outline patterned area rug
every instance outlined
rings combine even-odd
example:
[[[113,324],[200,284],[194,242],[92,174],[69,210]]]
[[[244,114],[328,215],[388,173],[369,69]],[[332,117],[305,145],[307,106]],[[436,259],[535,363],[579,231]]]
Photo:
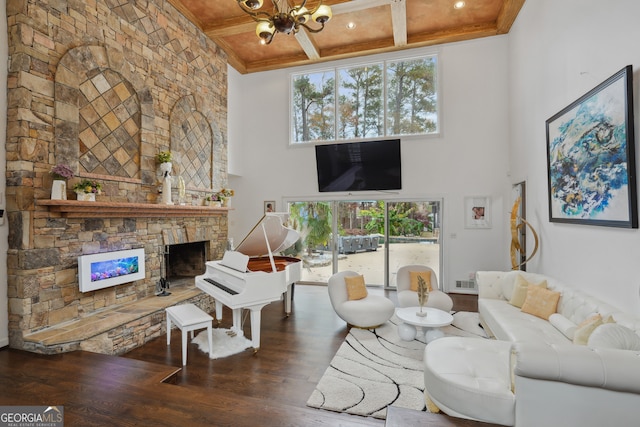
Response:
[[[424,397],[423,358],[425,344],[424,334],[409,342],[401,340],[397,333],[398,320],[394,315],[389,322],[373,331],[352,328],[307,402],[307,406],[334,411],[385,419],[387,406],[391,405],[416,410],[426,410]],[[442,328],[446,336],[466,336],[484,338],[488,337],[480,325],[477,313],[457,312],[452,325]]]

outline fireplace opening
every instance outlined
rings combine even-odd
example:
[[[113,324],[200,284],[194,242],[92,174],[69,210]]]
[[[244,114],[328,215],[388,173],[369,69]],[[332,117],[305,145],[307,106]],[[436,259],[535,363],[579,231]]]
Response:
[[[206,245],[204,241],[187,243],[169,245],[165,247],[165,255],[166,277],[169,281],[186,278],[192,279],[196,276],[204,274],[206,267]]]

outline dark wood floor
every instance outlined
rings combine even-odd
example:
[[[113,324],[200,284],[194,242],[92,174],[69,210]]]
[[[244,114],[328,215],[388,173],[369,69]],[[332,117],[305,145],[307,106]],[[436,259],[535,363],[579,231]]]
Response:
[[[325,286],[296,286],[294,301],[294,314],[288,318],[283,317],[281,303],[274,303],[262,309],[262,347],[256,355],[251,350],[223,359],[211,360],[194,345],[189,344],[188,365],[181,369],[180,330],[172,331],[172,345],[167,348],[165,335],[121,357],[117,357],[81,352],[52,356],[46,356],[6,349],[0,352],[0,405],[64,405],[66,426],[136,425],[155,426],[382,426],[384,421],[314,409],[306,406],[306,402],[347,333],[346,324],[337,318],[330,305]],[[221,327],[230,327],[230,312],[226,312]],[[248,324],[244,329],[249,336]]]

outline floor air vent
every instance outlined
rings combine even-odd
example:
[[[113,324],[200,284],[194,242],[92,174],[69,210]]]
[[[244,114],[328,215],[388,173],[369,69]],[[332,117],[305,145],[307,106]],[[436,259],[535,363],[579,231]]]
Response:
[[[477,289],[475,280],[457,280],[456,283],[456,289],[463,290],[473,290]]]

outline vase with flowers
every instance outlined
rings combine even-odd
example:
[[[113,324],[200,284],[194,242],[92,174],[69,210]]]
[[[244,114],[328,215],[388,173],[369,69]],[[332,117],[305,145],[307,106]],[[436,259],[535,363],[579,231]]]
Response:
[[[234,189],[222,188],[221,190],[213,194],[218,198],[216,199],[221,201],[222,206],[227,207],[231,206],[230,205],[230,198],[234,196],[235,194]]]
[[[159,165],[164,177],[170,172],[172,167],[172,155],[171,151],[160,151],[156,156],[156,160]]]
[[[102,186],[100,182],[94,180],[85,179],[75,184],[73,189],[77,196],[77,200],[86,201],[95,201],[96,195],[101,194]]]
[[[172,164],[172,153],[169,151],[160,151],[156,156],[156,160],[160,165],[160,169],[162,173],[163,180],[162,195],[162,204],[173,204],[171,197],[171,190],[172,180],[171,176]]]
[[[50,173],[53,178],[51,194],[51,200],[67,200],[67,180],[71,179],[75,175],[71,169],[68,165],[64,164],[58,164],[51,169]]]

